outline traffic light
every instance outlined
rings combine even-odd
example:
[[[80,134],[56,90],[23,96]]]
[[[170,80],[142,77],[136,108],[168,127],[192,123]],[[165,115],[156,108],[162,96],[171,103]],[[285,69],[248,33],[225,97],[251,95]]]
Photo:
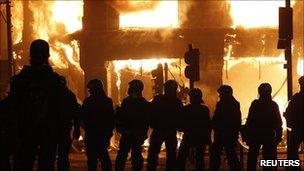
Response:
[[[284,7],[280,7],[279,10],[279,34],[278,49],[286,49],[287,45],[287,40],[291,40],[293,37],[293,12],[292,8]]]
[[[279,39],[292,39],[293,37],[293,12],[292,8],[280,7],[279,10]]]
[[[198,81],[200,80],[200,76],[199,57],[200,54],[199,49],[193,49],[191,43],[189,46],[189,50],[186,52],[185,53],[184,59],[186,64],[188,64],[185,69],[185,76],[190,79],[190,83],[192,81]]]
[[[151,71],[154,82],[154,86],[153,88],[155,92],[155,94],[162,94],[163,92],[164,77],[163,74],[163,68],[162,64],[158,64],[158,67],[154,70]]]

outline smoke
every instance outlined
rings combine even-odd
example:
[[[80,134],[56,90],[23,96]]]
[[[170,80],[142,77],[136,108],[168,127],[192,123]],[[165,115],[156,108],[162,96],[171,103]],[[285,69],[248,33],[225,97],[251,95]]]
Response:
[[[111,1],[107,1],[107,3],[111,5],[114,8],[120,13],[134,12],[144,10],[152,10],[156,8],[159,3],[159,1],[148,0],[142,1],[124,0],[113,0]]]
[[[232,24],[232,20],[230,14],[230,5],[228,1],[217,1],[207,0],[205,1],[179,1],[179,22],[181,27],[188,28],[226,28],[231,26]]]

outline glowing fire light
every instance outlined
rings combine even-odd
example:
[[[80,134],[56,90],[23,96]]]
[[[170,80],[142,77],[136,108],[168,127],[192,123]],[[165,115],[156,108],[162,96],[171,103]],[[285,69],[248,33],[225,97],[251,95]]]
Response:
[[[155,9],[149,10],[145,10],[136,12],[126,13],[122,13],[120,16],[120,28],[166,28],[164,27],[176,28],[179,26],[178,17],[178,1],[160,1],[158,5]]]
[[[285,2],[280,0],[273,1],[242,1],[230,0],[231,8],[230,13],[232,17],[233,21],[233,27],[241,26],[247,28],[269,27],[271,28],[279,26],[278,25],[278,19],[279,7],[283,7],[285,6]],[[295,5],[295,1],[292,1],[291,5]]]
[[[67,32],[70,33],[74,32],[78,30],[82,29],[82,25],[83,7],[83,2],[81,1],[54,1],[54,4],[52,10],[52,18],[57,22],[64,24]]]
[[[83,72],[79,64],[79,46],[77,40],[69,40],[69,34],[82,29],[83,1],[28,1],[28,4],[23,1],[12,0],[12,4],[13,43],[15,44],[24,42],[27,43],[23,38],[31,40],[32,39],[43,39],[49,42],[50,46],[50,63],[56,71],[68,77],[69,86],[76,94],[78,97],[79,89],[78,84],[83,78]],[[19,53],[24,50],[22,48],[21,50],[14,52],[14,58],[17,62],[17,72],[23,67],[18,65],[18,60],[24,57],[25,53]],[[29,8],[24,8],[29,10],[30,22],[24,23],[23,9],[24,5]],[[30,32],[23,32],[23,25],[25,23]],[[77,78],[73,76],[77,74]],[[30,35],[23,35],[24,33]]]
[[[304,59],[298,59],[297,64],[297,73],[299,76],[303,76],[304,74]]]
[[[126,60],[114,60],[113,62],[115,70],[129,69],[135,71],[139,72],[141,70],[144,72],[150,72],[155,69],[156,69],[158,64],[160,63],[164,65],[166,63],[170,64],[176,61],[178,59],[162,58],[151,58],[153,59],[135,60],[130,60],[132,59]]]
[[[34,20],[33,24],[34,38],[40,38],[49,41],[50,39],[57,38],[76,31],[82,28],[82,23],[81,19],[83,14],[83,1],[54,1],[41,2],[39,3],[30,1],[30,8],[33,12],[33,16]],[[65,69],[69,68],[68,64],[74,66],[82,73],[79,63],[79,48],[76,40],[68,43],[59,42],[61,41],[55,39],[55,41],[50,41],[51,53],[50,61],[56,68]],[[41,8],[42,4],[45,10],[37,10],[37,8]]]
[[[120,80],[121,74],[121,70],[125,69],[129,69],[130,70],[135,71],[135,73],[146,72],[150,72],[155,69],[156,69],[159,63],[163,64],[167,63],[169,67],[174,61],[175,63],[177,59],[163,58],[151,58],[153,59],[135,60],[130,60],[132,59],[126,60],[116,60],[112,61],[114,66],[114,70],[117,76],[117,80],[116,85],[119,89],[121,82],[121,78]]]
[[[266,82],[271,83],[273,90],[273,100],[276,101],[279,106],[279,108],[282,116],[288,102],[287,95],[286,72],[283,66],[286,62],[283,53],[278,57],[253,57],[235,58],[233,57],[225,58],[225,65],[229,65],[222,68],[228,70],[231,77],[225,77],[225,74],[223,74],[223,83],[231,85],[234,89],[234,93],[236,97],[240,100],[241,104],[241,110],[243,114],[243,122],[245,122],[247,113],[252,100],[257,98],[257,91],[251,91],[256,90],[260,83]],[[281,116],[283,120],[283,128],[286,128],[286,123],[283,117]]]
[[[12,22],[14,32],[13,30],[12,34],[13,40],[13,44],[17,44],[17,43],[21,42],[22,37],[23,21],[21,18],[23,18],[23,8],[22,1],[12,1],[12,6],[15,8],[12,8],[12,14],[15,14],[13,15],[12,16]]]
[[[261,65],[265,65],[273,63],[281,64],[285,64],[286,62],[285,57],[281,55],[278,57],[251,57],[239,58],[237,59],[233,57],[225,57],[224,60],[227,61],[225,65],[227,65],[226,68],[226,69],[230,70],[232,68],[236,65],[243,63],[249,63],[255,67],[253,68],[258,68],[260,64]]]

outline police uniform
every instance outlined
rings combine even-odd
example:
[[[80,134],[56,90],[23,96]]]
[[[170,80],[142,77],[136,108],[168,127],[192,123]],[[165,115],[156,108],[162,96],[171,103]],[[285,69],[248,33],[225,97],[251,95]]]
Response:
[[[278,105],[271,98],[271,87],[269,83],[264,83],[259,86],[259,90],[260,98],[253,101],[249,109],[247,120],[245,126],[247,134],[247,138],[246,143],[249,147],[247,167],[247,171],[252,171],[256,170],[257,160],[259,154],[259,150],[261,146],[263,146],[262,151],[263,159],[273,160],[276,159],[277,144],[281,141],[282,137],[282,122]],[[265,168],[263,169],[275,170],[274,166],[273,167]],[[263,94],[268,94],[268,98],[263,96]]]
[[[304,78],[303,76],[299,78],[299,83],[301,86],[301,90],[293,96],[289,103],[289,104],[284,114],[284,118],[285,117],[287,122],[287,126],[292,129],[289,133],[288,136],[288,143],[287,141],[288,149],[288,159],[299,160],[299,156],[298,152],[300,144],[304,141],[304,91],[303,87],[304,83]],[[301,167],[295,168],[294,167],[290,169],[297,170],[301,170]]]
[[[111,160],[108,152],[108,148],[110,144],[110,140],[113,134],[112,132],[114,128],[114,112],[112,100],[103,93],[101,94],[92,94],[84,100],[82,107],[85,135],[85,141],[87,160],[88,171],[93,171],[97,170],[97,160],[100,160],[102,169],[104,171],[111,171]]]
[[[50,66],[47,65],[43,66],[25,66],[19,74],[13,77],[11,85],[11,95],[13,99],[13,104],[18,114],[18,120],[19,140],[20,138],[19,146],[16,153],[16,159],[14,164],[15,169],[24,171],[33,169],[33,163],[37,153],[38,155],[38,169],[48,171],[54,170],[54,163],[56,151],[56,142],[58,134],[59,114],[60,114],[58,105],[56,102],[61,96],[61,91],[60,76],[52,70]]]
[[[116,171],[124,171],[125,165],[127,159],[128,153],[131,149],[131,153],[132,167],[133,171],[138,171],[142,170],[143,164],[143,158],[141,153],[142,151],[142,146],[144,142],[147,137],[149,104],[143,97],[135,97],[129,96],[123,100],[120,109],[117,113],[117,129],[120,134],[121,132],[121,138],[120,140],[118,153],[116,159]]]
[[[225,85],[220,87],[218,91],[220,95],[220,99],[216,105],[216,108],[212,119],[214,134],[214,142],[212,143],[210,155],[210,170],[219,170],[220,164],[220,159],[222,150],[225,149],[226,154],[229,165],[231,169],[235,171],[240,170],[240,163],[235,150],[238,139],[238,135],[241,125],[241,116],[240,105],[238,101],[232,96],[232,87]]]
[[[182,117],[183,103],[175,96],[171,96],[166,94],[164,95],[159,95],[154,98],[152,102],[151,126],[153,129],[150,139],[150,144],[148,152],[148,162],[147,171],[155,171],[157,167],[158,160],[158,156],[160,152],[162,143],[165,142],[166,148],[166,170],[171,171],[175,170],[176,166],[176,156],[177,140],[176,136],[177,130],[180,126],[180,121]]]
[[[204,157],[204,153],[207,145],[211,142],[210,136],[211,128],[211,120],[209,114],[209,110],[207,106],[200,104],[190,104],[184,107],[184,114],[183,112],[184,118],[183,130],[184,134],[179,150],[178,155],[178,168],[177,170],[181,171],[185,171],[186,160],[189,152],[189,148],[195,149],[195,155],[196,161],[195,163],[197,171],[200,171],[205,169]]]

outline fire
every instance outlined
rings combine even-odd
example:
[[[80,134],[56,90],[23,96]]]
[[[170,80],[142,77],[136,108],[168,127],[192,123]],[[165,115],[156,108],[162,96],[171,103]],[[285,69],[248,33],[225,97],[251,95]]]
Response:
[[[167,27],[172,28],[176,28],[179,26],[178,17],[178,1],[160,1],[155,9],[138,11],[139,12],[122,13],[120,16],[120,28],[163,28]]]
[[[298,59],[297,64],[297,73],[299,76],[303,76],[304,74],[304,59]]]
[[[222,73],[230,74],[228,78],[227,75],[223,74],[223,83],[230,85],[234,88],[234,94],[241,104],[241,109],[243,118],[243,122],[245,122],[251,102],[258,97],[257,89],[260,84],[264,82],[267,82],[271,84],[273,90],[272,94],[273,96],[273,100],[276,101],[279,106],[280,111],[282,115],[284,111],[288,102],[287,95],[287,86],[286,82],[287,76],[286,71],[283,66],[286,62],[284,56],[285,55],[281,55],[277,57],[253,57],[235,58],[233,57],[225,58],[225,65],[222,69],[227,71]],[[287,126],[284,119],[282,116],[283,120],[283,127]]]
[[[50,63],[56,71],[68,77],[69,86],[78,96],[78,82],[81,82],[83,71],[79,64],[79,45],[77,40],[71,40],[68,35],[82,29],[83,1],[28,1],[28,4],[21,1],[14,0],[12,8],[13,39],[13,44],[21,43],[23,42],[22,38],[26,37],[29,39],[43,39],[49,42],[50,46]],[[24,23],[23,18],[23,7],[31,12],[27,13],[30,15],[30,21]],[[30,31],[29,35],[23,35],[23,24],[28,24],[27,25]],[[15,52],[15,59],[20,60],[21,56]],[[16,66],[16,68],[20,68],[23,66]],[[28,8],[25,8],[24,5],[28,5]],[[73,76],[77,75],[77,77]]]
[[[126,69],[127,69],[131,70],[137,74],[140,74],[140,72],[146,72],[144,73],[150,72],[155,69],[156,69],[158,64],[160,63],[164,65],[166,63],[169,65],[167,66],[172,66],[170,65],[178,60],[179,59],[161,58],[151,58],[153,59],[135,60],[130,60],[132,59],[126,60],[116,60],[112,61],[114,68],[114,70],[117,76],[116,86],[119,88],[121,83],[121,78],[120,80],[121,74],[121,70]]]
[[[12,23],[14,31],[12,32],[13,40],[13,44],[16,44],[22,41],[22,34],[23,24],[23,20],[20,19],[23,18],[23,10],[22,1],[12,1],[12,6],[15,8],[12,8],[12,14],[15,14],[13,15],[12,16]]]
[[[242,1],[230,0],[231,9],[230,12],[231,16],[233,20],[233,27],[241,26],[246,28],[250,28],[267,27],[273,28],[278,26],[278,21],[279,7],[284,7],[285,5],[285,1],[275,0],[277,1]],[[295,5],[295,1],[292,1],[291,5]]]
[[[74,41],[70,41],[61,42],[60,40],[66,35],[72,33],[81,29],[82,27],[83,3],[82,1],[29,1],[28,5],[33,15],[33,21],[25,24],[31,24],[32,31],[34,32],[30,33],[33,39],[43,39],[50,42],[50,51],[51,55],[50,60],[51,64],[57,68],[62,69],[67,69],[69,64],[77,68],[81,73],[82,71],[79,65],[79,49],[78,44]],[[22,1],[13,1],[12,12],[13,36],[13,40],[14,44],[22,42],[23,18],[23,5],[24,5]],[[20,56],[16,56],[16,60],[20,58]]]
[[[83,2],[81,1],[54,1],[54,4],[52,10],[52,19],[53,19],[58,23],[64,24],[65,28],[68,33],[71,33],[82,29],[82,25],[83,7]]]
[[[284,56],[280,55],[279,57],[248,57],[240,58],[228,57],[224,57],[225,63],[225,68],[229,70],[235,66],[239,64],[246,63],[250,64],[251,65],[255,68],[258,68],[260,64],[261,65],[276,64],[285,64],[286,62]]]
[[[137,73],[141,71],[141,70],[144,72],[150,72],[155,69],[156,69],[158,64],[160,63],[164,65],[166,63],[169,65],[174,62],[176,62],[177,59],[163,58],[151,58],[153,59],[135,60],[130,60],[132,59],[126,60],[114,60],[113,62],[115,70],[129,69],[137,72]]]

